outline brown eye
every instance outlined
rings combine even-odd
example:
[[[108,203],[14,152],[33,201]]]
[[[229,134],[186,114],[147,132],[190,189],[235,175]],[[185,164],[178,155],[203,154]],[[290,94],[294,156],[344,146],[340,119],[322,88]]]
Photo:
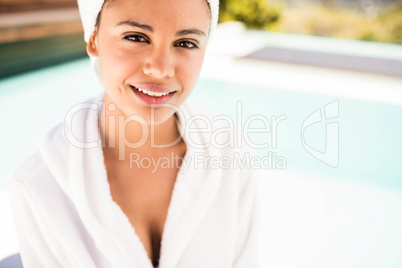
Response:
[[[181,41],[175,44],[177,45],[174,46],[178,47],[190,49],[195,49],[199,47],[194,43],[189,41]]]
[[[126,37],[125,35],[123,39],[127,41],[134,42],[145,42],[149,43],[149,41],[144,37],[140,35],[127,35]]]

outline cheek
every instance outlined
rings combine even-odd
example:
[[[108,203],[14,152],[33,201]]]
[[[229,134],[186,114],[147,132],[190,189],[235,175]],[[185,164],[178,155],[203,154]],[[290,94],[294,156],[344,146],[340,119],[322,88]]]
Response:
[[[195,85],[202,67],[204,57],[203,52],[201,56],[201,54],[186,60],[181,64],[177,65],[178,70],[176,73],[179,79],[182,81],[184,89],[188,91],[191,91]]]
[[[110,83],[117,82],[117,83],[122,82],[134,73],[138,72],[142,67],[141,63],[142,61],[141,54],[136,53],[132,50],[125,48],[117,47],[113,42],[109,42],[104,44],[102,51],[100,55],[101,67],[101,72],[102,76]]]

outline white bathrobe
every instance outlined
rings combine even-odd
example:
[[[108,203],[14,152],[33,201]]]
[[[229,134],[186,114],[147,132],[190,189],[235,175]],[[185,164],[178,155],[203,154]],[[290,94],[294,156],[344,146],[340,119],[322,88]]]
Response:
[[[54,128],[47,136],[39,151],[29,159],[18,169],[9,185],[9,191],[24,267],[31,268],[81,267],[152,268],[152,264],[140,240],[125,214],[112,199],[106,173],[100,139],[98,123],[99,119],[98,104],[101,98],[92,100],[83,105],[74,107],[66,118],[65,123]],[[159,268],[212,268],[239,267],[250,268],[257,267],[257,217],[257,189],[252,170],[240,167],[218,168],[195,163],[196,158],[211,156],[220,159],[249,154],[248,150],[236,147],[219,149],[214,146],[189,146],[189,138],[192,144],[208,145],[211,138],[211,131],[207,131],[203,125],[197,125],[197,120],[190,126],[181,127],[182,136],[187,145],[187,151],[183,163],[188,162],[187,168],[182,165],[175,183],[162,237]],[[222,126],[207,112],[194,104],[187,101],[181,108],[182,113],[179,117],[181,125],[193,115],[207,116],[212,122],[212,130]],[[225,134],[221,133],[213,138],[223,141]],[[187,135],[188,127],[192,128],[191,136]],[[204,131],[194,132],[194,127],[198,127]]]

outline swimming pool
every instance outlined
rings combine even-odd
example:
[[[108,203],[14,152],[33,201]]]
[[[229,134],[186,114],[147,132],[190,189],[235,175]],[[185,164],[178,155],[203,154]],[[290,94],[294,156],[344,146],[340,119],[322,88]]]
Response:
[[[250,128],[262,128],[276,120],[276,132],[250,133],[250,141],[256,144],[269,144],[257,151],[260,158],[265,157],[268,164],[266,168],[279,170],[284,169],[298,170],[331,178],[352,181],[402,191],[402,167],[400,160],[402,145],[402,126],[400,122],[402,115],[402,106],[368,101],[344,98],[337,96],[285,90],[270,87],[267,79],[267,87],[204,78],[200,79],[190,98],[214,110],[218,114],[225,114],[231,116],[235,124],[242,128],[249,123]],[[70,107],[91,97],[101,94],[102,87],[93,73],[87,58],[53,67],[13,77],[0,81],[0,112],[2,127],[0,145],[1,151],[0,160],[3,164],[0,173],[0,187],[4,186],[9,176],[23,159],[35,151],[42,136],[47,130],[58,122],[62,122],[65,114]],[[337,154],[339,161],[335,167],[321,161],[312,155],[310,151],[324,152],[329,143],[337,143],[336,151],[327,153]],[[302,124],[317,109],[322,110],[322,120],[304,128],[304,140],[302,140]],[[324,106],[335,102],[337,106],[338,116],[329,120],[325,120]],[[339,131],[336,138],[327,136],[326,123],[332,123],[338,126]],[[242,121],[238,116],[241,109]]]
[[[246,118],[256,114],[261,115],[271,120],[267,121],[273,124],[272,116],[283,119],[277,125],[276,149],[271,146],[258,150],[259,155],[263,156],[271,152],[286,159],[287,168],[312,173],[319,174],[338,179],[347,180],[400,190],[402,190],[402,166],[400,161],[402,145],[402,127],[400,123],[402,118],[402,106],[347,99],[321,95],[287,91],[263,87],[249,86],[245,84],[236,84],[225,82],[201,80],[192,97],[222,113],[228,112],[232,117],[236,119],[237,101],[241,100],[243,114]],[[328,143],[336,141],[339,149],[339,163],[336,167],[323,163],[312,156],[303,145],[302,138],[302,124],[314,111],[334,102],[338,102],[339,117],[326,121],[323,114],[323,120],[305,129],[304,137],[305,143],[319,151],[324,152],[326,144],[326,124],[331,122],[337,124],[339,128],[339,139],[327,140]],[[272,140],[272,134],[263,134],[254,135],[254,144],[261,144]]]

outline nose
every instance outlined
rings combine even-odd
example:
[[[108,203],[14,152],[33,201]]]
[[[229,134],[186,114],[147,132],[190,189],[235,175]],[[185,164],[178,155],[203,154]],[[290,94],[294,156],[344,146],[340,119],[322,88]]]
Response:
[[[171,52],[168,48],[160,48],[154,47],[150,52],[150,53],[146,59],[143,68],[143,72],[147,75],[157,78],[170,78],[174,76],[174,69],[172,57]]]

